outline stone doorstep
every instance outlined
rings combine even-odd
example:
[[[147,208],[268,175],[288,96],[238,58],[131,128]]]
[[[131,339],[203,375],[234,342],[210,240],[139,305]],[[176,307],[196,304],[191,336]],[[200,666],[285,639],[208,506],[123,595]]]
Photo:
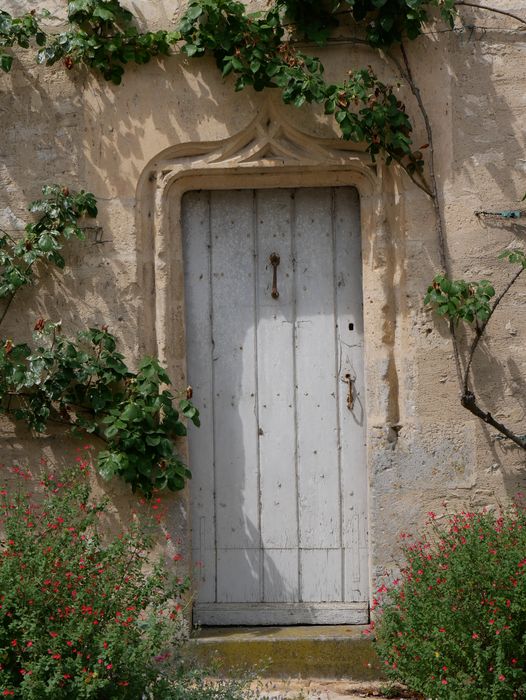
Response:
[[[363,634],[364,626],[349,626],[243,627],[202,628],[194,632],[188,650],[189,655],[199,664],[205,667],[217,664],[222,672],[252,670],[261,677],[286,678],[290,677],[345,679],[356,681],[374,681],[382,678],[381,666],[370,641]]]

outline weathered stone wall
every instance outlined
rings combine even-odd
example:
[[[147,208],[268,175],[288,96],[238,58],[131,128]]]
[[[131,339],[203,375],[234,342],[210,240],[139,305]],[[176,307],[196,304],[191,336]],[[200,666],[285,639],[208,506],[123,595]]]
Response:
[[[18,339],[29,337],[36,317],[60,318],[68,332],[104,322],[120,337],[130,360],[156,347],[143,315],[155,305],[155,289],[144,285],[147,243],[137,212],[145,172],[161,151],[180,144],[222,141],[244,129],[272,97],[247,90],[234,94],[232,79],[222,80],[212,60],[176,57],[127,70],[122,85],[117,88],[82,70],[37,67],[30,52],[23,52],[10,75],[0,75],[0,227],[19,230],[26,220],[25,203],[39,195],[41,183],[58,182],[93,191],[99,200],[102,235],[66,247],[66,273],[44,274],[37,293],[31,288],[20,293],[2,334]],[[366,326],[370,541],[373,574],[398,562],[397,533],[420,527],[430,510],[442,512],[444,500],[452,510],[504,502],[520,489],[525,469],[524,452],[499,439],[461,407],[450,339],[446,326],[434,321],[421,302],[427,285],[440,266],[433,210],[428,198],[401,173],[378,166],[380,212],[375,230],[364,230],[364,301]],[[526,228],[476,219],[474,210],[513,208],[526,190],[526,158],[524,124],[526,40],[511,18],[466,10],[456,31],[432,30],[408,46],[409,59],[433,128],[437,180],[445,215],[448,255],[454,275],[466,279],[491,278],[499,291],[510,277],[511,267],[495,258],[506,245],[520,245]],[[524,421],[526,287],[520,280],[499,308],[475,360],[475,387],[484,405],[521,434]],[[54,434],[34,440],[20,427],[4,421],[0,438],[1,462],[21,460],[35,463],[42,451],[60,463],[71,456],[76,444]],[[372,64],[387,81],[401,80],[391,59],[343,40],[319,51],[326,65],[328,79],[342,80],[349,68]],[[317,108],[277,107],[283,119],[311,137],[333,139],[337,136],[333,123]],[[128,2],[144,26],[155,28],[169,25],[179,11],[178,3],[159,0],[150,3]],[[167,356],[177,384],[184,387],[184,338],[173,338]],[[187,507],[185,495],[174,496],[170,528],[186,543]],[[403,85],[400,91],[416,124],[415,144],[426,143],[423,121],[411,92]],[[10,1],[3,4],[12,12],[43,7],[63,14],[62,1]],[[111,485],[118,511],[127,512],[126,489]],[[525,14],[520,0],[494,0],[501,8]],[[285,186],[288,180],[277,163],[275,174]]]

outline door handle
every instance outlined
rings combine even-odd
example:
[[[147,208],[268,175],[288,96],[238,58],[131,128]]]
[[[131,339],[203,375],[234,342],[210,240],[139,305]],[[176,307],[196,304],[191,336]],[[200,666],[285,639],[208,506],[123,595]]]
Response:
[[[279,299],[279,292],[277,286],[277,268],[280,263],[280,255],[274,252],[270,255],[269,260],[270,263],[273,268],[273,273],[272,290],[271,295],[273,299]]]
[[[346,404],[347,402],[347,407],[351,412],[354,406],[354,388],[355,380],[348,371],[341,380],[348,385],[348,390]]]

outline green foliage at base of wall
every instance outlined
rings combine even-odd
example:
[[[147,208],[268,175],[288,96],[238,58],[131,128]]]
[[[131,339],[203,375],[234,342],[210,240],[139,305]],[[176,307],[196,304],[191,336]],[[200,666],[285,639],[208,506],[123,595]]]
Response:
[[[0,545],[0,695],[28,700],[86,700],[155,698],[165,700],[171,697],[171,681],[180,662],[180,646],[187,636],[181,606],[182,598],[189,589],[189,581],[153,558],[152,552],[157,525],[150,506],[138,507],[137,519],[123,533],[107,534],[108,502],[94,500],[90,492],[88,460],[80,458],[77,467],[58,475],[47,472],[39,480],[19,468],[14,468],[15,476],[4,466],[0,475],[0,525],[3,533]]]
[[[434,513],[429,514],[431,520],[423,537],[405,540],[404,558],[407,562],[398,581],[381,585],[373,601],[377,622],[373,625],[377,649],[389,678],[402,682],[425,697],[448,700],[506,700],[523,697],[526,686],[526,667],[524,663],[526,648],[524,600],[526,595],[526,508],[520,500],[509,510],[502,512],[467,512],[438,519]]]

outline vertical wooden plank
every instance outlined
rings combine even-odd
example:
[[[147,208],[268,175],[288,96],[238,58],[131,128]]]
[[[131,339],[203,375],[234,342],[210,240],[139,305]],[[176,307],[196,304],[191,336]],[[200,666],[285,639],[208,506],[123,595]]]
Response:
[[[218,598],[220,603],[256,603],[261,601],[261,591],[259,583],[261,576],[261,550],[250,548],[233,549],[229,548],[219,548],[217,561],[218,583]]]
[[[268,603],[295,603],[299,601],[298,553],[297,547],[287,549],[283,548],[278,549],[266,548],[263,550],[264,560],[264,600]]]
[[[339,403],[339,420],[341,432],[342,490],[342,528],[345,551],[345,600],[350,601],[368,600],[368,565],[365,538],[367,507],[367,491],[365,437],[365,403],[363,337],[363,302],[360,218],[358,192],[353,188],[335,188],[334,195],[335,257],[337,333],[338,359],[340,380]],[[352,411],[348,406],[348,386],[341,381],[349,373],[354,382]]]
[[[237,191],[215,191],[211,193],[212,297],[213,358],[214,368],[214,426],[215,444],[216,538],[219,563],[217,587],[217,602],[231,601],[232,590],[239,590],[239,579],[243,576],[242,588],[245,601],[260,600],[261,566],[259,550],[261,543],[259,524],[259,459],[257,443],[256,365],[255,250],[253,211],[253,190]],[[237,554],[226,550],[240,550]],[[234,558],[239,566],[233,566]],[[250,564],[243,567],[242,561]]]
[[[311,582],[317,579],[319,586],[318,594],[321,600],[341,600],[341,560],[336,564],[325,550],[341,546],[340,480],[337,426],[336,369],[334,274],[332,216],[332,195],[330,189],[296,190],[295,250],[296,266],[296,382],[300,549],[302,600],[311,590]],[[330,566],[331,575],[320,578],[317,571],[325,570]],[[334,586],[338,587],[338,595],[335,599]]]
[[[340,601],[342,593],[341,582],[341,549],[327,549],[305,550],[301,551],[304,574],[302,578],[302,602],[331,602]]]
[[[261,506],[261,536],[264,549],[264,581],[263,600],[272,602],[298,600],[298,539],[295,453],[294,370],[294,350],[293,267],[291,233],[292,190],[259,190],[256,197],[256,214],[258,261],[257,297],[258,303],[257,353],[258,365],[258,397]],[[274,252],[281,256],[277,274],[278,299],[272,298],[273,269],[269,259]]]
[[[216,572],[215,549],[214,481],[213,410],[213,383],[211,310],[209,230],[209,192],[187,192],[182,201],[182,219],[186,309],[187,377],[194,390],[194,399],[200,410],[201,429],[189,426],[188,436],[189,448],[189,462],[193,476],[190,486],[193,561],[198,582],[197,602],[215,602],[215,580]]]

